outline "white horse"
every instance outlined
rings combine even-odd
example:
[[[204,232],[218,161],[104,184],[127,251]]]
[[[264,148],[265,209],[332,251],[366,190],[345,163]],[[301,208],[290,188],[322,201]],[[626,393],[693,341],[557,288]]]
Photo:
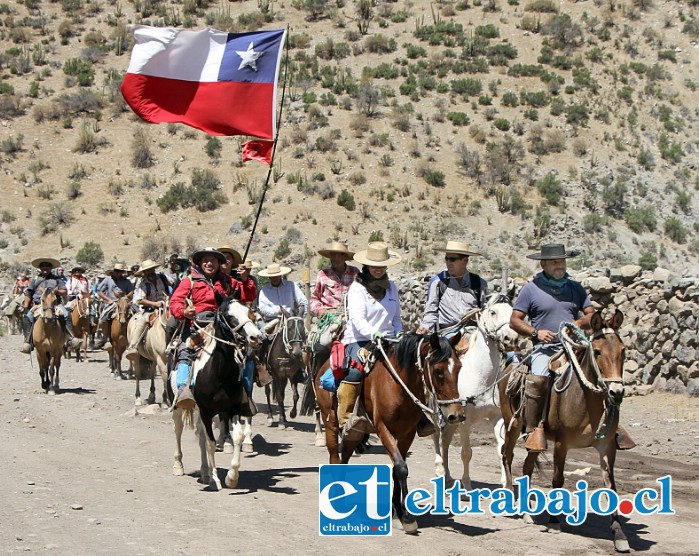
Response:
[[[462,488],[471,489],[469,468],[472,452],[470,440],[471,427],[475,423],[486,418],[497,422],[493,428],[497,442],[498,458],[501,463],[500,450],[504,442],[504,432],[500,409],[497,382],[499,377],[501,349],[514,343],[518,336],[509,326],[512,308],[507,297],[502,295],[493,295],[476,319],[477,327],[470,340],[468,350],[460,359],[462,366],[458,380],[459,397],[467,402],[464,423],[447,426],[433,435],[436,471],[437,476],[444,476],[446,484],[451,485],[455,482],[450,473],[448,452],[454,433],[458,427],[461,439],[461,456],[463,465]],[[501,464],[501,479],[504,483],[504,469]]]

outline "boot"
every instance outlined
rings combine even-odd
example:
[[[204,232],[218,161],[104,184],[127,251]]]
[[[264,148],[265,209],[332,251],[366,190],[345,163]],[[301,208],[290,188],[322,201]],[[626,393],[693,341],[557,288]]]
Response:
[[[29,317],[25,314],[22,319],[22,326],[24,338],[24,342],[22,347],[20,351],[23,353],[28,354],[30,353],[32,348],[31,343],[31,336],[33,324]]]
[[[137,317],[133,331],[134,331],[134,335],[124,353],[125,357],[131,360],[138,356],[138,347],[142,340],[148,326],[148,318]]]
[[[620,425],[618,425],[615,439],[617,446],[618,450],[628,450],[634,448],[636,445],[635,441],[633,440],[627,430]]]
[[[528,451],[537,452],[542,452],[547,450],[547,443],[545,435],[543,410],[546,404],[549,386],[549,376],[544,376],[528,375],[525,380],[525,416],[527,431],[529,435],[525,443],[525,447]]]
[[[352,415],[360,389],[361,383],[353,383],[342,381],[339,386],[337,391],[338,403],[338,410],[337,412],[339,425],[342,429]]]
[[[417,426],[417,433],[419,437],[428,437],[433,435],[437,432],[433,421],[429,418],[423,413]]]
[[[98,350],[101,349],[107,350],[111,348],[110,337],[111,325],[111,321],[104,321],[100,323],[100,330],[102,334],[102,339],[97,343],[95,345],[94,349]]]
[[[82,345],[82,340],[75,337],[74,327],[71,319],[69,315],[67,318],[63,319],[64,324],[67,337],[67,344],[73,349],[79,349]]]
[[[273,378],[267,369],[266,365],[261,362],[256,365],[256,375],[255,379],[258,387],[262,387],[272,382]]]

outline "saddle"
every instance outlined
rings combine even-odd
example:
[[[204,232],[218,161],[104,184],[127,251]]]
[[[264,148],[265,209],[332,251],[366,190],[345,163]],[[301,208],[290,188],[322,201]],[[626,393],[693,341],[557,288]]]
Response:
[[[158,311],[153,311],[150,313],[148,313],[148,327],[151,328],[158,322],[159,315]]]

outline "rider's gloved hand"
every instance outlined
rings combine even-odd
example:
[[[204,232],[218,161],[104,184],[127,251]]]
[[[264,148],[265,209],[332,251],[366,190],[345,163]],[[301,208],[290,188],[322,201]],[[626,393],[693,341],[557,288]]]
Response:
[[[373,333],[372,338],[374,341],[378,341],[384,338],[385,337],[385,333],[380,331],[377,331]]]

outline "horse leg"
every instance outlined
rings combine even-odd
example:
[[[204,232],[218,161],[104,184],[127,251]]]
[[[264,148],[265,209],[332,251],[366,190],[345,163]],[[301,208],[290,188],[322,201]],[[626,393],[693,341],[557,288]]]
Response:
[[[315,447],[322,447],[326,445],[326,440],[322,434],[321,417],[321,412],[317,406],[314,412],[315,414]]]
[[[445,485],[452,486],[454,481],[450,473],[449,464],[449,448],[454,434],[456,430],[456,425],[447,425],[445,428],[433,435],[433,440],[435,452],[435,472],[436,476],[444,476],[445,480]]]
[[[182,434],[184,426],[183,421],[183,409],[173,409],[173,421],[175,430],[176,444],[176,448],[174,456],[175,461],[173,465],[173,474],[176,476],[183,476],[184,474],[182,459],[182,451],[181,444]]]
[[[407,511],[404,504],[408,493],[407,481],[408,475],[408,468],[405,458],[411,443],[413,439],[408,439],[399,446],[399,441],[391,434],[383,423],[377,424],[377,432],[384,446],[391,457],[393,462],[393,476],[394,486],[392,500],[395,515],[399,520],[405,533],[410,534],[417,534],[418,530],[418,525],[415,517]]]
[[[552,488],[562,488],[565,479],[564,474],[565,462],[567,457],[568,447],[564,440],[557,440],[554,445],[553,458],[553,469]],[[548,518],[547,529],[551,532],[558,533],[561,529],[561,524],[557,516],[549,516]]]
[[[140,385],[142,362],[139,357],[139,361],[135,363],[135,369],[134,376],[136,384],[135,397],[135,405],[140,407],[142,403],[140,391]]]
[[[497,446],[497,451],[498,455],[502,455],[505,442],[506,431],[504,423],[504,419],[500,418],[496,423],[494,427],[494,436],[496,440]],[[502,457],[500,457],[501,476],[500,483],[502,486],[506,488],[506,473]]]
[[[463,467],[463,473],[461,482],[463,487],[467,490],[471,490],[472,486],[471,484],[469,467],[472,456],[472,450],[470,442],[471,426],[473,419],[473,412],[467,409],[465,421],[459,425],[459,430],[461,442],[461,456]]]
[[[292,419],[296,418],[297,414],[297,406],[299,398],[298,383],[291,381],[290,380],[292,388],[292,394],[293,404],[292,408],[290,412],[290,418]]]
[[[273,413],[271,401],[271,387],[268,383],[265,387],[265,393],[266,397],[268,414],[266,423],[268,427],[273,425],[274,422],[273,417]]]
[[[538,458],[539,452],[528,452],[523,465],[523,475],[527,476],[531,479]],[[525,513],[523,517],[524,523],[529,524],[533,524],[534,522],[532,517],[529,513]],[[528,501],[523,501],[522,504],[528,504]]]
[[[201,459],[200,476],[200,483],[212,486],[214,490],[221,490],[222,486],[218,477],[215,461],[215,442],[210,439],[207,432],[203,417],[200,412],[197,412],[196,425],[196,434],[199,442]]]
[[[53,366],[55,373],[53,383],[53,390],[55,394],[58,394],[60,390],[60,371],[61,359],[59,355],[54,358]]]
[[[614,468],[617,448],[614,435],[608,435],[604,440],[596,445],[600,458],[600,463],[605,487],[617,491],[616,487],[614,473]],[[628,540],[623,531],[619,518],[619,513],[616,511],[611,514],[611,529],[616,552],[630,552],[630,548]]]
[[[244,436],[243,428],[240,422],[240,416],[233,416],[233,423],[232,437],[233,441],[233,456],[231,462],[230,467],[225,479],[225,483],[228,488],[236,488],[239,480],[239,471],[241,460],[241,449]]]
[[[225,412],[221,412],[218,414],[219,424],[219,434],[218,439],[216,443],[216,447],[217,451],[223,451],[225,445],[226,447],[230,446],[232,447],[228,441],[228,439],[230,432],[230,416]],[[233,453],[231,452],[225,452],[228,453]]]
[[[147,399],[147,404],[149,405],[155,403],[155,372],[154,365],[149,361],[147,367],[149,371],[150,377],[150,391],[149,395]],[[134,373],[135,371],[135,363],[134,365]]]
[[[251,424],[252,420],[251,417],[241,417],[241,420],[245,422],[243,429],[242,451],[248,453],[253,453],[252,430]]]
[[[285,430],[288,426],[286,418],[284,402],[285,404],[285,391],[287,380],[286,376],[278,381],[275,378],[273,390],[277,390],[274,393],[277,403],[279,415],[279,422],[278,426],[279,430]]]

